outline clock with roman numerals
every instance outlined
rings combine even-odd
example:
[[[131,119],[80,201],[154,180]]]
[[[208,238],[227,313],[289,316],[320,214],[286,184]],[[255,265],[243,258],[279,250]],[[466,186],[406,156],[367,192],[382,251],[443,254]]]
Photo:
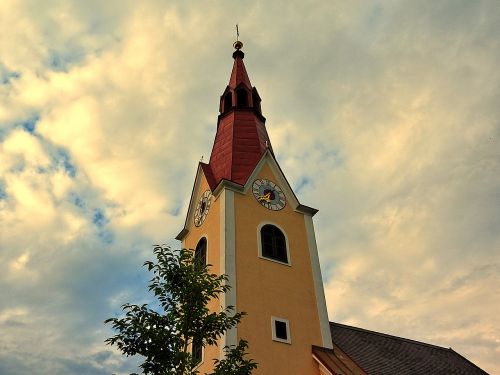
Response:
[[[252,189],[253,193],[257,201],[264,207],[271,210],[276,211],[280,210],[284,208],[286,204],[285,196],[281,188],[275,183],[267,179],[258,179],[253,182]]]
[[[210,208],[212,195],[210,190],[208,188],[203,194],[199,200],[196,207],[194,214],[194,223],[196,227],[197,227],[201,226],[205,219],[207,215]]]

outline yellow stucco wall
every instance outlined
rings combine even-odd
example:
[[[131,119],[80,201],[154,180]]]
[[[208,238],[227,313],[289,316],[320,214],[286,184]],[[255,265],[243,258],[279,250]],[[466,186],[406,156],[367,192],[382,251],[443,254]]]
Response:
[[[212,202],[208,214],[200,228],[195,226],[192,217],[188,223],[189,232],[183,241],[183,247],[189,249],[195,249],[198,242],[202,237],[207,237],[207,262],[212,265],[211,272],[221,274],[220,261],[220,250],[221,246],[220,231],[220,214],[221,210],[219,197],[212,197]],[[220,355],[220,348],[213,346],[204,349],[203,354],[203,361],[199,367],[200,374],[211,371],[213,367],[213,359],[219,359]],[[193,196],[194,208],[196,208],[196,204],[202,195],[209,187],[202,172],[199,188],[193,192]],[[220,300],[214,300],[209,305],[210,310],[215,311],[220,311]]]
[[[311,355],[311,345],[322,345],[322,341],[320,329],[306,229],[303,214],[294,211],[289,202],[281,211],[271,211],[258,204],[250,188],[246,195],[235,193],[236,263],[237,307],[239,311],[244,311],[248,314],[238,327],[238,338],[249,340],[250,350],[250,357],[255,359],[260,365],[254,374],[318,374],[318,367]],[[258,226],[264,222],[274,223],[284,231],[288,239],[291,267],[258,257]],[[288,319],[290,323],[291,344],[272,341],[271,316]],[[265,178],[277,182],[269,166],[265,163],[257,178]]]

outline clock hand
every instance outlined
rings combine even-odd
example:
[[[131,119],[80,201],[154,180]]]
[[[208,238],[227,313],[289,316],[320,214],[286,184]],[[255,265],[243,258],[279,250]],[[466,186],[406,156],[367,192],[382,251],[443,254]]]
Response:
[[[271,194],[269,191],[267,194],[260,196],[259,196],[258,200],[260,201],[264,201],[268,203],[272,200],[270,198]]]

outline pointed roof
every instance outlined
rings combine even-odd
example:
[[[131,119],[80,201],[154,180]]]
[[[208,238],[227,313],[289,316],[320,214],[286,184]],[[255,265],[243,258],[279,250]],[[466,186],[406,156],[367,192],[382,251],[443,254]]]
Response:
[[[252,88],[245,66],[243,61],[244,53],[240,50],[236,50],[233,54],[234,61],[232,70],[229,82],[229,87],[234,89],[242,83],[243,83],[250,89]]]
[[[244,53],[240,50],[242,43],[238,41],[235,45],[236,50],[233,54],[234,61],[229,83],[221,97],[220,114],[218,118],[217,131],[208,165],[203,163],[202,168],[212,190],[224,179],[243,186],[267,148],[272,152],[271,143],[265,125],[265,118],[261,115],[260,98],[255,88],[252,87],[243,61]]]

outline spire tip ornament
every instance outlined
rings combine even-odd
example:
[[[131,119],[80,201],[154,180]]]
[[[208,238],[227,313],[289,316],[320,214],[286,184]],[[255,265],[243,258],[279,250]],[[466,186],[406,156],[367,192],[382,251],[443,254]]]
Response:
[[[237,23],[236,25],[236,32],[237,36],[236,40],[233,44],[233,46],[236,50],[240,50],[243,46],[243,44],[240,40],[239,42],[239,28]]]
[[[243,44],[239,39],[239,31],[238,24],[236,24],[236,32],[237,36],[236,40],[233,44],[233,47],[237,50],[233,52],[233,58],[238,58],[238,57],[243,59],[244,58],[244,54],[241,50],[242,46],[243,48]]]
[[[233,43],[233,47],[237,50],[239,50],[243,47],[243,43],[241,41],[237,41]]]

